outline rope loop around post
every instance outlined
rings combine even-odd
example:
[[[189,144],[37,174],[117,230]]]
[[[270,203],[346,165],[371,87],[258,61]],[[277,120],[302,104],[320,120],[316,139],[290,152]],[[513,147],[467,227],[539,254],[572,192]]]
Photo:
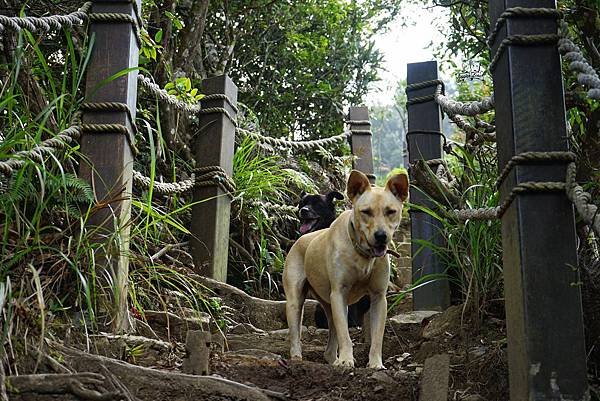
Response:
[[[507,9],[499,16],[493,29],[488,36],[487,41],[488,46],[491,48],[500,30],[509,18],[522,17],[531,18],[535,17],[542,18],[547,18],[562,19],[563,15],[561,11],[553,8],[537,8],[517,7],[513,7]]]
[[[128,23],[132,25],[138,46],[141,48],[143,44],[143,41],[141,35],[141,28],[138,22],[138,18],[126,13],[91,13],[87,16],[90,21],[91,22],[110,23]],[[137,8],[134,4],[134,10]]]
[[[436,87],[434,93],[428,95],[407,99],[406,106],[411,105],[428,102],[429,101],[435,101],[437,96],[444,93],[445,89],[445,86],[443,81],[439,79],[424,81],[408,85],[405,89],[407,96],[409,92],[430,87]]]
[[[207,187],[212,187],[217,186],[231,198],[233,199],[236,189],[235,183],[229,176],[221,166],[205,166],[194,169],[195,176],[194,187],[198,188]]]
[[[524,152],[514,156],[509,160],[495,183],[495,187],[499,188],[502,183],[510,173],[515,166],[525,164],[543,163],[552,162],[573,162],[577,159],[575,153],[567,151],[554,151],[538,152],[532,151],[530,152]]]
[[[512,45],[521,46],[531,46],[553,44],[557,44],[561,37],[557,34],[534,34],[530,35],[518,34],[508,36],[502,40],[490,63],[489,68],[493,72],[499,60],[506,48]]]

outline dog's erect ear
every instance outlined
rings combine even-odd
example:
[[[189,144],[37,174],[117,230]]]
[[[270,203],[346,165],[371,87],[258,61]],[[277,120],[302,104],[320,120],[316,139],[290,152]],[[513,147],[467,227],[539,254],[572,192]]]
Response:
[[[346,192],[349,199],[354,202],[355,198],[371,188],[370,182],[365,174],[361,172],[356,170],[352,170],[348,179]]]
[[[392,192],[397,198],[403,202],[407,200],[409,192],[409,186],[408,175],[401,173],[392,175],[387,181],[386,184],[386,189]]]
[[[329,203],[333,203],[334,198],[339,200],[343,200],[344,199],[344,195],[341,193],[337,191],[330,191],[326,196],[326,198]]]
[[[300,195],[300,199],[302,199],[308,194],[303,190],[302,190]]]

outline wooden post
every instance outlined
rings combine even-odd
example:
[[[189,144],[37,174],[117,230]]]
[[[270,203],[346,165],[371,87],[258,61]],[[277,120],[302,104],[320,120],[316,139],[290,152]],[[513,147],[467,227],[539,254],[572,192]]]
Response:
[[[370,125],[368,108],[364,106],[354,106],[349,109],[350,130],[352,134],[350,141],[351,149],[353,154],[356,158],[353,162],[353,168],[364,173],[368,177],[371,184],[375,184],[376,178],[374,174],[372,147],[372,134],[370,129]]]
[[[427,101],[415,103],[412,99],[433,95],[436,89],[436,83],[419,89],[407,90],[408,127],[407,136],[409,155],[409,162],[413,163],[417,160],[427,160],[442,158],[441,110],[432,97]],[[443,245],[443,239],[440,233],[441,223],[427,213],[410,208],[411,224],[413,283],[427,275],[445,275],[445,269],[439,257],[430,249],[419,244],[418,240],[426,240],[438,245]],[[418,310],[445,310],[450,304],[450,294],[448,280],[443,278],[439,278],[434,281],[413,291],[413,309]],[[407,84],[412,85],[438,79],[438,70],[436,60],[418,63],[409,63],[407,71]],[[410,191],[410,197],[411,203],[432,208],[434,204],[425,193],[413,186]]]
[[[563,191],[555,192],[529,192],[518,195],[502,218],[504,281],[507,322],[510,400],[589,400],[579,277],[577,270],[576,238],[573,208]],[[568,147],[560,56],[554,43],[525,46],[506,46],[493,72],[499,169],[501,172],[513,156],[529,151],[566,151]],[[565,182],[566,162],[552,162],[521,164],[514,167],[500,188],[501,199],[505,199],[516,185],[526,182]],[[557,34],[556,19],[522,17],[507,19],[492,46],[492,55],[496,54],[499,45],[505,38],[514,35]],[[505,9],[515,7],[556,8],[555,0],[489,0],[491,27]]]
[[[198,202],[192,207],[191,240],[191,248],[196,270],[203,275],[223,282],[227,281],[227,269],[229,242],[230,204],[230,197],[220,188],[216,186],[194,188],[194,202]],[[229,115],[222,112],[215,112],[201,115],[199,124],[201,128],[195,143],[196,167],[219,166],[231,177],[233,172],[233,161],[235,134],[236,128],[234,121],[237,109],[237,87],[227,75],[206,79],[202,84],[203,90],[206,95],[225,94],[223,98],[216,97],[202,102],[204,109],[216,108],[225,109]]]
[[[129,228],[128,221],[130,217],[133,155],[132,150],[137,91],[137,69],[115,79],[108,79],[123,70],[137,67],[139,50],[133,23],[127,22],[91,20],[90,32],[95,38],[87,72],[83,121],[83,136],[81,142],[81,151],[84,156],[80,168],[80,176],[92,185],[97,203],[103,207],[91,215],[87,223],[89,228],[94,230],[94,240],[104,244],[96,250],[96,265],[106,270],[96,275],[103,278],[100,311],[109,313],[105,321],[112,321],[112,330],[120,332],[128,329],[127,295]],[[127,0],[93,0],[92,13],[115,13],[128,15],[135,19],[142,0],[134,2]],[[101,102],[118,103],[112,106],[98,107]],[[100,125],[111,123],[112,127]]]

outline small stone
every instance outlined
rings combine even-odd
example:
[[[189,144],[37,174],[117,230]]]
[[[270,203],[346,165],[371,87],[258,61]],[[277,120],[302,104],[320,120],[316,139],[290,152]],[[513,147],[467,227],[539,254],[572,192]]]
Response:
[[[384,386],[378,385],[380,386],[376,386],[374,389],[374,392],[377,393],[382,392],[384,390]]]
[[[413,311],[410,312],[399,314],[389,318],[390,323],[399,325],[410,324],[416,324],[420,325],[424,320],[441,313],[438,311]]]
[[[388,375],[385,371],[378,371],[373,373],[370,377],[370,378],[382,383],[384,383],[394,385],[396,384],[395,380]]]

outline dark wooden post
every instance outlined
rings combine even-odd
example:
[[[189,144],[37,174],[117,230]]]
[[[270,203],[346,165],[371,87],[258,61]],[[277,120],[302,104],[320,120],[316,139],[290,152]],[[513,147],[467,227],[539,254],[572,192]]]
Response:
[[[223,282],[227,281],[227,271],[229,240],[230,210],[230,197],[217,186],[194,188],[194,202],[198,202],[192,207],[192,217],[191,230],[192,234],[191,247],[196,270],[201,274]],[[207,95],[224,94],[224,97],[207,100],[202,102],[204,110],[212,108],[225,109],[228,114],[217,111],[207,114],[202,114],[199,123],[201,128],[195,143],[196,167],[219,166],[231,177],[233,172],[233,158],[236,127],[234,121],[237,109],[237,87],[228,76],[224,75],[207,79],[202,84],[203,91]]]
[[[128,221],[130,216],[133,154],[132,143],[137,91],[137,70],[112,80],[107,79],[126,69],[137,67],[139,49],[133,24],[129,22],[104,21],[92,19],[89,33],[95,36],[90,60],[87,70],[85,112],[83,116],[83,136],[81,142],[81,151],[84,156],[80,169],[80,177],[91,183],[98,204],[104,206],[91,215],[87,223],[89,228],[94,230],[94,240],[104,243],[96,253],[96,264],[106,270],[97,273],[97,277],[111,277],[102,282],[104,295],[101,299],[100,311],[110,312],[105,321],[112,321],[112,329],[116,331],[128,330],[127,293],[129,233]],[[92,10],[93,14],[113,13],[124,14],[136,19],[141,0],[134,2],[127,0],[93,0]],[[117,103],[112,105],[99,105],[107,102]]]
[[[519,194],[502,217],[504,279],[507,321],[510,394],[510,400],[589,400],[586,376],[586,363],[579,279],[577,269],[576,239],[573,209],[564,192],[537,192]],[[555,44],[549,43],[532,46],[508,46],[501,54],[493,74],[496,115],[499,169],[503,170],[509,160],[515,155],[529,151],[566,151],[568,146],[567,140],[563,86],[560,58]],[[566,162],[546,162],[516,165],[500,187],[501,199],[505,199],[514,187],[520,183],[550,181],[565,182]],[[494,55],[503,39],[512,35],[557,34],[557,22],[551,18],[507,18],[492,48]],[[513,7],[532,7],[555,8],[555,0],[489,0],[491,27],[505,9]]]
[[[436,89],[436,83],[419,89],[409,90],[407,94],[408,127],[407,138],[409,153],[409,162],[413,163],[417,160],[425,160],[442,158],[441,110],[431,96],[430,100],[415,103],[413,99],[433,95]],[[411,224],[413,283],[427,275],[441,275],[445,273],[445,269],[439,257],[430,249],[419,244],[418,240],[426,240],[440,246],[444,241],[440,233],[441,223],[427,213],[411,208],[410,212]],[[413,309],[418,310],[443,310],[449,306],[450,296],[448,280],[444,278],[438,278],[434,281],[417,289],[413,293]],[[407,85],[412,85],[438,79],[437,61],[410,63],[407,70]],[[411,187],[410,196],[411,203],[428,207],[433,207],[433,203],[426,194],[415,187]]]
[[[364,173],[368,177],[371,184],[375,184],[376,178],[374,174],[372,147],[372,134],[370,129],[370,125],[368,108],[364,106],[352,106],[349,111],[350,130],[352,134],[350,141],[351,149],[353,154],[356,158],[353,162],[353,168]]]

